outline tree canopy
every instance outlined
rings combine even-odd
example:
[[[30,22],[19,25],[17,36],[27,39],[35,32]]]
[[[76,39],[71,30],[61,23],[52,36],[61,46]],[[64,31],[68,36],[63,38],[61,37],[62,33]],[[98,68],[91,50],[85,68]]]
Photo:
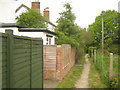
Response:
[[[60,17],[57,21],[58,24],[55,31],[58,33],[58,38],[56,40],[56,44],[70,44],[74,47],[76,47],[78,51],[82,51],[80,50],[81,48],[84,52],[83,48],[84,49],[86,50],[88,46],[91,42],[91,35],[89,31],[86,31],[86,29],[84,29],[79,26],[75,23],[76,18],[73,12],[72,13],[72,8],[70,4],[68,3],[64,4],[65,11],[64,9],[64,11],[60,13]],[[88,40],[89,38],[89,42]]]
[[[73,46],[77,46],[78,44],[78,43],[73,36],[75,33],[76,35],[77,29],[78,29],[76,24],[74,22],[76,17],[75,16],[72,12],[72,8],[69,3],[66,3],[64,6],[65,9],[66,10],[60,13],[60,17],[57,21],[58,25],[57,26],[56,31],[59,35],[58,39],[56,41],[57,44],[71,44]]]
[[[76,63],[84,56],[84,52],[88,50],[87,49],[88,46],[91,42],[91,36],[89,31],[86,31],[86,29],[84,29],[78,26],[75,22],[76,18],[73,12],[72,13],[72,8],[70,4],[68,3],[64,4],[65,11],[64,9],[64,11],[60,13],[60,17],[57,21],[58,24],[55,30],[56,32],[57,34],[58,32],[58,38],[56,40],[56,44],[69,44],[73,47],[76,48]],[[89,42],[88,40],[89,38]]]
[[[101,42],[102,34],[101,36],[102,32],[101,32],[102,30],[102,16],[103,14],[104,26],[104,38],[105,48],[110,48],[112,44],[113,45],[114,43],[114,45],[118,43],[118,37],[119,39],[118,32],[118,12],[114,10],[108,10],[106,11],[102,11],[100,15],[96,17],[95,22],[93,24],[89,25],[89,30],[92,34],[94,38],[92,44],[93,46],[97,46],[98,48],[101,46]]]
[[[34,10],[29,9],[27,12],[23,13],[19,16],[16,18],[17,22],[19,25],[31,28],[47,28],[47,23],[46,19],[42,16],[42,14]]]

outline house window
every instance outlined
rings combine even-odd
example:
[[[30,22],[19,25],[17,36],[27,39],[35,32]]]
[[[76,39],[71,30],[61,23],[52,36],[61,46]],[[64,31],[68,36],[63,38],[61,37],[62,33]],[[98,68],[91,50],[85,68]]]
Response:
[[[48,45],[48,37],[46,37],[46,45]]]
[[[48,37],[47,36],[46,41],[48,41]]]
[[[53,36],[47,35],[46,36],[46,45],[51,45],[52,44],[51,40]]]
[[[46,45],[48,45],[48,42],[49,38],[47,36],[46,38]]]
[[[49,45],[51,45],[51,38],[49,38]]]

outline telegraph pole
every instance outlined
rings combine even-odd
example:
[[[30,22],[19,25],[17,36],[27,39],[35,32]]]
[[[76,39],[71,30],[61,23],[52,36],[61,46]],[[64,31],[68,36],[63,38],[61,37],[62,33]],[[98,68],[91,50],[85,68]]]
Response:
[[[104,25],[103,14],[102,15],[102,56],[104,53]]]
[[[104,69],[103,68],[104,68],[103,64],[104,60],[104,22],[103,15],[102,13],[102,70],[104,73]]]

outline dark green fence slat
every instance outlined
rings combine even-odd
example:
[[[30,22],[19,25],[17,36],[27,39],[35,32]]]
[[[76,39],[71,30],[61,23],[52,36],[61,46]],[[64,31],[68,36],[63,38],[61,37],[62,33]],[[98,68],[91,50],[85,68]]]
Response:
[[[28,67],[24,68],[19,69],[21,70],[14,70],[15,74],[14,72],[14,76],[21,75],[21,73],[23,73],[27,71],[29,71],[30,68]]]
[[[14,59],[17,60],[19,58],[29,57],[30,59],[29,55],[30,57],[30,53],[22,53],[14,55]]]
[[[32,40],[32,43],[31,50],[32,48],[31,53],[32,51],[31,55],[32,56],[31,59],[32,57],[31,62],[32,67],[31,65],[32,69],[31,68],[32,72],[31,75],[32,73],[31,78],[32,76],[31,80],[32,84],[31,82],[31,87],[34,88],[43,88],[43,84],[41,83],[43,80],[42,68],[43,70],[42,66],[43,67],[41,63],[42,63],[43,56],[42,58],[43,54],[43,51],[42,46],[43,48],[42,44],[43,46],[42,42],[43,44],[42,40],[38,41],[40,42],[40,44],[35,42],[36,41]]]

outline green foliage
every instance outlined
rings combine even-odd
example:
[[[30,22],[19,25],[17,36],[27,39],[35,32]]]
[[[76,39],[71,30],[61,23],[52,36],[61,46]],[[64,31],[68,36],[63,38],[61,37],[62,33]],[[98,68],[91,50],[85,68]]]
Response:
[[[92,40],[92,36],[90,32],[85,30],[86,29],[81,29],[83,30],[79,30],[76,34],[76,35],[75,39],[79,42],[80,46],[84,48],[85,50],[89,47],[89,43],[90,44]],[[89,39],[89,40],[88,41],[88,39]]]
[[[59,44],[70,44],[75,47],[79,46],[79,44],[75,38],[75,34],[77,33],[78,27],[74,22],[75,21],[75,17],[73,13],[72,12],[72,8],[69,3],[68,3],[64,5],[65,11],[64,10],[61,14],[60,12],[60,17],[57,22],[58,24],[56,30],[56,31],[59,35],[57,39],[56,38],[56,43]]]
[[[107,86],[103,83],[102,82],[99,74],[96,68],[95,67],[94,63],[92,61],[91,63],[91,67],[89,75],[89,87],[92,88],[107,88]]]
[[[118,38],[119,40],[118,31],[118,12],[114,10],[108,10],[106,11],[102,11],[100,15],[96,17],[95,22],[93,24],[89,25],[89,30],[93,36],[94,38],[92,42],[92,45],[98,47],[98,49],[101,45],[101,41],[102,35],[101,36],[102,32],[101,34],[102,28],[102,16],[103,14],[104,24],[104,35],[105,49],[109,48],[110,49],[112,44],[118,44]]]
[[[80,47],[85,48],[87,47],[87,44],[89,44],[91,40],[91,36],[89,32],[86,32],[86,30],[81,28],[76,24],[75,25],[75,20],[76,18],[74,14],[72,12],[72,8],[69,3],[68,3],[64,5],[65,11],[64,10],[61,14],[60,12],[60,17],[57,22],[58,24],[56,30],[55,30],[58,34],[58,38],[56,40],[56,44],[70,44],[74,47],[78,47],[82,46]],[[88,40],[89,37],[89,42]]]
[[[58,33],[58,38],[56,39],[56,43],[59,44],[71,44],[71,45],[76,47],[80,44],[74,39],[75,38],[71,36],[71,37],[66,36],[63,32],[57,31],[55,32]]]
[[[59,88],[63,88],[61,89],[66,88],[66,89],[69,88],[70,89],[75,88],[75,84],[77,81],[79,77],[80,79],[80,74],[81,76],[82,72],[85,61],[83,58],[81,63],[80,61],[80,64],[84,64],[80,66],[81,65],[76,65],[72,67],[72,68],[65,78],[58,84],[57,89]]]
[[[64,11],[60,13],[60,17],[57,21],[58,24],[55,30],[56,32],[57,34],[58,32],[58,38],[56,38],[56,44],[69,44],[76,48],[76,63],[78,63],[78,59],[82,58],[84,54],[84,50],[87,51],[87,49],[92,40],[91,40],[92,38],[90,32],[85,29],[80,28],[75,22],[76,17],[75,16],[72,12],[72,8],[70,4],[68,3],[64,5],[65,11]]]
[[[118,86],[118,55],[114,54],[116,55],[113,55],[113,74],[114,74],[111,80],[109,77],[109,72],[110,58],[109,54],[104,54],[103,58],[102,60],[102,55],[98,50],[97,55],[97,63],[95,65],[97,70],[100,74],[101,79],[102,81],[107,87],[111,88],[115,87],[113,88],[117,88]],[[92,59],[91,59],[92,61],[94,60]]]
[[[65,11],[64,10],[61,14],[60,12],[60,17],[57,22],[58,24],[57,29],[58,27],[59,31],[64,32],[64,33],[66,36],[70,36],[76,33],[76,26],[74,22],[75,21],[75,17],[73,13],[72,12],[72,8],[69,3],[68,3],[64,5]]]
[[[38,12],[34,10],[29,9],[27,12],[23,13],[19,16],[16,18],[17,22],[19,25],[31,28],[47,28],[47,22],[45,18]]]
[[[112,44],[110,49],[109,47],[108,50],[108,51],[113,53],[117,54],[119,50],[119,45],[117,44]]]

